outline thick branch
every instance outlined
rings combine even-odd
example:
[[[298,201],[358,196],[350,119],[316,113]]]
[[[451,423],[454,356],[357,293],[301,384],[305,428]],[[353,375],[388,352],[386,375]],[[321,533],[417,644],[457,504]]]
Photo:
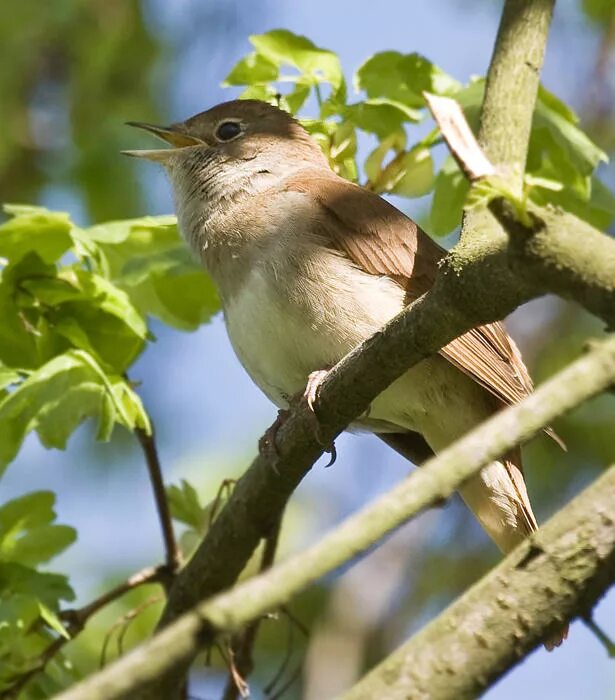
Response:
[[[517,187],[520,192],[524,172],[532,121],[549,28],[555,0],[506,0],[487,77],[478,139],[488,158],[498,170],[505,169],[510,175],[510,185]]]
[[[516,210],[511,201],[502,196],[497,196],[489,202],[488,208],[509,237],[508,260],[510,268],[519,279],[525,279],[528,285],[543,286],[545,291],[551,291],[580,304],[605,321],[609,329],[615,328],[615,241],[573,215],[550,207],[538,207],[529,202],[519,201],[523,216]],[[470,182],[476,183],[495,174],[495,170],[474,138],[459,106],[453,99],[424,93],[427,103],[453,156]],[[489,185],[493,188],[501,185],[497,175]]]
[[[372,505],[348,519],[339,527],[312,547],[228,592],[203,603],[119,661],[61,696],[58,700],[113,700],[117,698],[171,698],[175,689],[177,674],[188,666],[200,648],[211,643],[220,632],[234,633],[250,621],[283,604],[300,590],[368,549],[378,540],[421,510],[449,496],[462,482],[491,461],[534,434],[555,418],[584,400],[606,388],[615,381],[615,336],[597,345],[587,354],[547,382],[520,404],[501,412],[446,450]]]
[[[377,697],[392,700],[472,700],[530,652],[548,635],[557,631],[564,621],[587,614],[615,579],[615,465],[569,505],[560,511],[536,533],[523,543],[494,570],[475,585],[437,618],[379,665],[343,696],[343,700],[372,700]]]
[[[509,255],[511,268],[530,283],[542,283],[545,289],[581,305],[606,322],[608,330],[615,330],[615,240],[569,213],[549,208],[528,207],[533,220],[532,227],[525,226],[516,219],[513,209],[507,200],[500,198],[491,201],[489,208],[510,237]]]

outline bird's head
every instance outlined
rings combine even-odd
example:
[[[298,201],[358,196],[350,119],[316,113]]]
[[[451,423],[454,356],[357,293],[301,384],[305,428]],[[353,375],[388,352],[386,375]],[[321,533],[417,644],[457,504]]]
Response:
[[[265,102],[254,100],[234,100],[217,105],[186,120],[167,126],[159,126],[142,122],[127,122],[132,126],[146,130],[165,141],[170,147],[152,150],[124,150],[125,154],[163,163],[173,181],[178,177],[210,177],[233,170],[282,177],[295,170],[308,166],[327,166],[327,162],[316,143],[290,114]]]

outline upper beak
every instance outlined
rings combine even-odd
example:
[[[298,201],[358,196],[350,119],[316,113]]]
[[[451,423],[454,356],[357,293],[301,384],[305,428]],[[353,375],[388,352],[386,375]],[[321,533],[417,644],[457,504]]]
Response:
[[[156,149],[152,150],[124,150],[122,153],[129,156],[138,157],[161,162],[165,161],[175,149],[206,144],[203,140],[186,133],[181,127],[181,125],[159,126],[143,122],[130,121],[125,124],[148,131],[171,145],[173,148]]]

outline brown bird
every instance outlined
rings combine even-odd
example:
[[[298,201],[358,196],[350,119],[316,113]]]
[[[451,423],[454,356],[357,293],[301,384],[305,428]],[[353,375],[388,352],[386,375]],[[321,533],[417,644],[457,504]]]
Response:
[[[230,340],[241,363],[258,386],[280,408],[287,408],[291,397],[304,390],[311,373],[326,370],[432,286],[440,259],[446,254],[418,225],[382,198],[335,175],[317,144],[291,115],[262,101],[238,100],[221,104],[169,128],[132,122],[167,141],[173,148],[126,153],[163,163],[172,184],[180,230],[218,286]],[[409,370],[372,402],[369,412],[351,426],[375,432],[404,454],[404,435],[419,433],[434,452],[439,452],[503,406],[517,402],[532,391],[532,383],[516,346],[499,322],[471,330]],[[519,449],[492,463],[460,488],[461,496],[502,551],[509,551],[537,527],[523,476]]]

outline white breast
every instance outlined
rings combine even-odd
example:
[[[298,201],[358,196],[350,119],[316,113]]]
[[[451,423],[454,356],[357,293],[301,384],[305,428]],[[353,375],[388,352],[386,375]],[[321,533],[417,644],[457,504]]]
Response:
[[[254,381],[278,407],[285,407],[289,397],[303,390],[310,372],[320,369],[327,369],[402,309],[403,291],[389,279],[366,274],[356,268],[348,260],[329,250],[321,249],[316,253],[311,251],[312,262],[308,261],[299,272],[295,264],[286,266],[278,261],[253,268],[244,280],[240,289],[228,302],[225,309],[225,317],[229,335],[237,356]]]

